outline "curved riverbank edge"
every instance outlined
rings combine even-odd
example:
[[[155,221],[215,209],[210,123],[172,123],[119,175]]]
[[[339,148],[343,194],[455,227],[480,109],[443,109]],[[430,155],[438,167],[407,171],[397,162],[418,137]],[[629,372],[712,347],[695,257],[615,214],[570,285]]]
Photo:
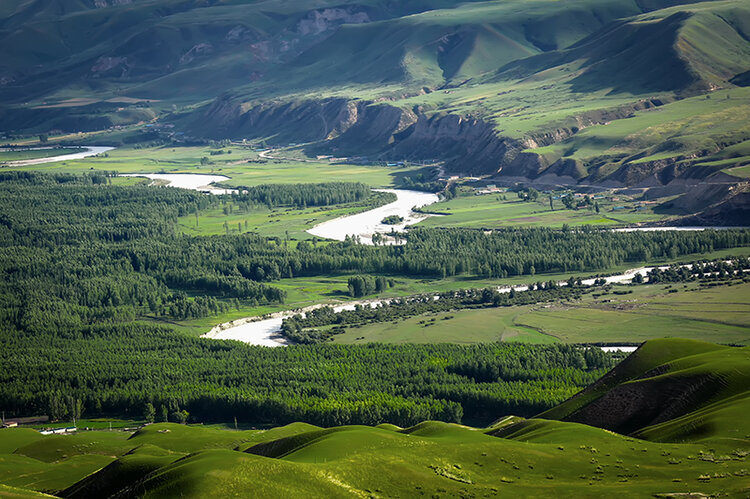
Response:
[[[83,159],[87,157],[98,155],[115,149],[115,147],[107,146],[65,146],[62,148],[79,149],[87,149],[82,152],[61,155],[43,158],[24,160],[12,161],[4,163],[4,166],[9,167],[28,166],[62,161]],[[38,150],[42,150],[46,148],[35,148]]]
[[[346,302],[331,302],[321,303],[298,309],[277,312],[261,316],[247,317],[220,324],[215,327],[200,337],[213,339],[234,340],[255,345],[275,347],[286,346],[290,344],[284,337],[280,335],[283,319],[325,306],[330,306],[337,312],[348,309],[352,310],[357,305],[367,305],[374,307],[383,304],[387,304],[398,298],[388,298]],[[669,269],[669,264],[660,266],[639,267],[627,270],[623,273],[601,278],[590,278],[582,280],[582,284],[589,286],[594,284],[597,279],[603,279],[609,284],[630,283],[636,274],[644,276],[653,269],[658,268],[662,270]],[[514,285],[512,286],[499,286],[494,289],[500,293],[508,293],[512,290],[519,291],[527,291],[530,285]],[[559,281],[557,285],[564,285],[567,281]],[[689,268],[692,264],[682,265]],[[435,299],[440,298],[436,294]]]
[[[166,182],[166,186],[192,190],[217,195],[226,194],[230,194],[237,191],[233,189],[226,189],[213,186],[214,183],[230,180],[230,178],[223,175],[204,174],[182,173],[163,174],[159,173],[135,173],[131,174],[118,174],[118,176],[125,177],[139,177],[151,179],[153,183]]]
[[[295,315],[302,314],[327,306],[331,306],[336,313],[345,310],[353,310],[357,306],[368,306],[373,307],[391,302],[394,298],[389,299],[374,299],[345,302],[327,302],[294,309],[238,319],[217,325],[207,333],[200,336],[204,338],[235,340],[257,345],[268,346],[286,346],[290,343],[280,334],[281,326],[284,319]],[[246,341],[242,338],[249,334],[253,336],[252,341]]]
[[[358,236],[362,244],[373,245],[372,238],[375,233],[386,235],[392,231],[401,232],[407,227],[433,215],[414,212],[413,208],[417,208],[438,202],[439,198],[437,194],[426,192],[401,189],[372,189],[378,192],[389,192],[397,195],[397,201],[363,212],[326,221],[306,231],[311,235],[340,241],[344,241],[346,237],[354,235]],[[390,216],[397,216],[403,220],[397,224],[385,224],[381,221]],[[385,244],[392,244],[397,242],[389,238]]]

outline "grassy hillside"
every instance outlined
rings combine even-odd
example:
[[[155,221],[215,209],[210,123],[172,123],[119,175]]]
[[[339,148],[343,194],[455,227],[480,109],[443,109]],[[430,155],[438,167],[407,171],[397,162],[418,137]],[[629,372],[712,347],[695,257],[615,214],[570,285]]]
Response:
[[[741,86],[750,58],[747,36],[750,11],[741,0],[695,2],[668,0],[637,2],[578,0],[561,5],[551,0],[453,3],[437,0],[414,2],[299,2],[139,2],[123,5],[101,3],[36,1],[11,3],[0,20],[0,45],[8,55],[0,69],[0,130],[87,130],[154,120],[175,123],[200,136],[274,137],[288,142],[322,141],[318,148],[448,160],[453,171],[492,173],[536,177],[543,171],[579,180],[638,183],[640,169],[649,173],[662,167],[651,160],[696,158],[723,162],[722,168],[742,166],[730,147],[747,140],[741,105],[718,109],[688,102],[671,112],[649,114],[649,120],[662,131],[639,141],[640,122],[612,128],[610,145],[593,141],[592,132],[577,142],[576,132],[592,125],[624,121],[636,110],[658,106],[678,98]],[[686,116],[700,124],[721,123],[721,127],[706,136],[699,130],[674,130]],[[573,142],[550,151],[536,149],[573,135]],[[455,144],[466,142],[469,150],[483,149],[482,155],[472,156]],[[458,127],[445,116],[456,115],[471,120]],[[693,169],[701,178],[721,168]],[[519,151],[530,149],[515,162]]]
[[[62,497],[187,497],[252,495],[294,497],[406,496],[425,495],[451,496],[482,495],[597,497],[610,493],[641,497],[691,493],[740,496],[747,491],[746,460],[750,430],[745,419],[748,351],[683,340],[652,340],[587,392],[609,394],[624,384],[648,382],[648,376],[674,379],[710,369],[718,373],[706,381],[706,388],[716,395],[708,406],[691,396],[687,415],[670,414],[660,427],[651,426],[630,437],[578,423],[505,417],[486,429],[428,421],[406,429],[384,423],[377,427],[345,426],[325,429],[298,423],[270,430],[237,431],[162,423],[151,425],[135,432],[93,432],[61,437],[35,437],[36,452],[28,452],[29,430],[1,429],[0,462],[13,462],[15,474],[0,474],[0,493],[5,497],[34,497],[37,491],[51,492]],[[89,473],[58,472],[72,460],[93,459]],[[569,414],[576,398],[541,416]],[[62,440],[68,455],[59,459]],[[58,460],[51,464],[43,462],[53,456]],[[617,419],[617,413],[606,412],[608,417]]]
[[[601,380],[564,403],[540,415],[544,418],[578,422],[636,436],[663,441],[700,441],[708,439],[725,438],[732,440],[749,438],[740,422],[748,403],[748,384],[750,373],[747,368],[748,348],[720,347],[702,342],[683,340],[652,340],[645,344]]]

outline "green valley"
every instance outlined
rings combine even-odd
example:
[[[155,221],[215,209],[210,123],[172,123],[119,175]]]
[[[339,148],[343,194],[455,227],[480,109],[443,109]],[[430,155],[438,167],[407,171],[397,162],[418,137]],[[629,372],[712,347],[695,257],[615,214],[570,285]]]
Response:
[[[0,498],[409,497],[617,497],[686,499],[749,496],[750,403],[750,5],[744,0],[6,0],[0,3],[0,399]]]

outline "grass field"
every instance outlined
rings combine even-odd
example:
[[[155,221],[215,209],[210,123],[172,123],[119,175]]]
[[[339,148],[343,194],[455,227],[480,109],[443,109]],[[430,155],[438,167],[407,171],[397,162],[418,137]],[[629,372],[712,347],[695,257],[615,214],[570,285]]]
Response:
[[[386,323],[379,323],[347,328],[345,333],[333,336],[333,341],[337,343],[385,342],[390,343],[476,343],[500,341],[516,341],[530,343],[566,342],[571,343],[603,342],[608,343],[639,343],[653,338],[678,337],[720,343],[750,345],[750,283],[700,289],[695,282],[687,285],[668,285],[618,286],[613,289],[633,291],[624,295],[610,293],[600,296],[584,295],[581,301],[432,313]]]
[[[638,111],[630,118],[585,128],[570,138],[549,146],[528,150],[546,157],[552,161],[561,157],[596,163],[595,158],[610,158],[608,169],[613,171],[626,162],[637,164],[696,153],[704,156],[696,162],[701,165],[710,165],[720,161],[728,167],[744,163],[747,149],[747,134],[750,129],[745,118],[750,109],[750,88],[733,88],[717,91],[708,96],[696,96],[670,103],[654,109]],[[720,151],[706,156],[705,151]]]
[[[550,343],[559,341],[555,336],[540,334],[537,330],[517,324],[517,317],[529,311],[529,307],[510,307],[476,310],[462,310],[427,314],[386,323],[380,323],[348,328],[345,333],[333,336],[334,343],[362,343],[373,342],[396,343],[484,343],[500,341],[519,341],[529,343]]]
[[[246,495],[271,497],[429,496],[519,496],[598,497],[609,494],[645,497],[664,491],[683,493],[698,490],[733,494],[747,486],[743,476],[745,443],[736,441],[733,445],[656,443],[629,438],[579,424],[540,420],[530,420],[514,424],[507,436],[498,439],[496,429],[484,430],[453,424],[426,422],[404,429],[387,425],[379,427],[348,426],[325,429],[295,424],[255,436],[249,432],[220,431],[169,424],[155,424],[144,434],[137,432],[128,444],[136,450],[125,455],[126,446],[105,461],[113,464],[83,479],[80,474],[56,475],[64,462],[46,466],[51,470],[41,471],[34,458],[16,458],[17,472],[37,475],[37,480],[4,478],[8,485],[53,492],[69,487],[76,497],[89,497],[93,491],[123,488],[144,477],[138,489],[142,497],[225,497]],[[720,454],[728,459],[710,461],[701,457]],[[245,453],[235,449],[238,442],[244,442]],[[75,457],[99,459],[94,454]]]
[[[600,212],[596,213],[593,207],[574,210],[565,209],[560,199],[553,200],[553,209],[550,209],[548,196],[543,194],[535,203],[518,200],[516,193],[509,192],[504,194],[467,195],[430,205],[427,210],[445,215],[428,218],[419,223],[420,226],[437,227],[497,228],[515,226],[536,226],[559,227],[564,224],[573,225],[617,226],[664,220],[668,215],[654,213],[651,205],[642,205],[626,196],[598,195],[596,201],[600,206]]]
[[[745,166],[735,167],[726,170],[726,173],[740,177],[745,178],[750,178],[750,164]],[[750,163],[750,156],[745,159]]]
[[[391,167],[332,164],[325,162],[292,162],[280,160],[264,160],[250,147],[232,146],[218,149],[207,147],[178,147],[118,148],[104,155],[77,160],[38,165],[22,168],[38,171],[50,171],[81,172],[94,170],[115,171],[122,173],[184,173],[224,175],[232,178],[225,184],[234,186],[279,183],[320,182],[362,182],[374,187],[392,187],[397,178],[415,169],[415,167]],[[210,163],[202,165],[201,158],[207,158]],[[222,149],[224,154],[210,155]]]
[[[301,209],[289,208],[280,208],[270,209],[258,205],[248,212],[238,211],[225,215],[223,208],[219,207],[204,211],[199,214],[197,227],[195,215],[181,217],[178,222],[181,231],[188,234],[203,235],[234,233],[256,232],[265,236],[276,237],[304,240],[314,237],[305,231],[327,220],[359,212],[370,208],[354,208],[343,205],[339,206],[330,206]]]
[[[51,157],[60,155],[77,153],[85,150],[81,148],[70,148],[52,147],[48,149],[45,149],[15,150],[17,151],[0,149],[0,163],[5,162],[43,158]]]

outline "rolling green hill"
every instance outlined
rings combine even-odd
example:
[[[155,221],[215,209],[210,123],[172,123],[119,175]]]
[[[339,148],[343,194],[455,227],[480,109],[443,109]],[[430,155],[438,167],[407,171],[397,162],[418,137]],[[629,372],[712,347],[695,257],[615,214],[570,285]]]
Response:
[[[125,432],[87,432],[66,436],[44,436],[27,429],[0,429],[0,497],[33,497],[40,491],[63,497],[219,497],[242,496],[304,497],[399,496],[437,495],[442,497],[495,495],[585,497],[615,494],[633,497],[669,497],[685,493],[740,496],[748,491],[747,466],[750,432],[746,417],[747,403],[748,349],[725,347],[694,341],[669,339],[649,341],[601,380],[577,396],[532,420],[506,416],[485,430],[430,420],[406,429],[391,425],[322,428],[298,423],[269,430],[238,431],[163,423],[146,426],[132,434]],[[581,420],[634,433],[630,436],[580,423],[553,420]],[[627,400],[631,410],[614,410],[616,400]],[[656,405],[647,403],[657,384],[659,396],[651,397]],[[656,418],[649,410],[657,405]]]
[[[750,403],[748,360],[748,349],[717,346],[695,341],[670,339],[649,341],[599,381],[564,403],[543,413],[538,417],[582,423],[651,440],[676,442],[710,440],[724,438],[732,440],[749,438],[741,422]]]

